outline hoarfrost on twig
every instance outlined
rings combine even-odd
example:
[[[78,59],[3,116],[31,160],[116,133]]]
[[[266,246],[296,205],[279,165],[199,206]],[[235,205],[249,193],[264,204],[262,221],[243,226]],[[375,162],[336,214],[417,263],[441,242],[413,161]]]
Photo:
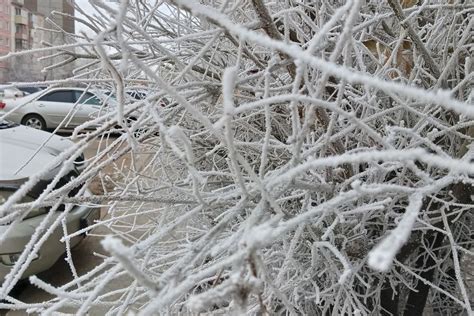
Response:
[[[64,34],[72,43],[7,54],[0,59],[39,54],[42,61],[53,60],[51,68],[62,67],[74,60],[78,62],[71,78],[46,82],[52,85],[86,84],[89,91],[108,95],[97,116],[75,128],[71,137],[76,144],[56,157],[51,164],[30,177],[0,208],[0,224],[18,222],[35,207],[51,207],[2,285],[0,307],[49,314],[72,310],[83,315],[105,310],[108,315],[206,312],[219,313],[339,315],[398,314],[421,315],[426,304],[439,314],[471,313],[472,289],[463,260],[472,260],[474,154],[471,143],[474,136],[471,45],[473,4],[461,3],[418,4],[414,1],[231,1],[123,1],[115,5],[110,2],[90,1],[93,9],[73,19],[90,29],[90,34]],[[29,282],[54,296],[43,303],[26,303],[7,295],[53,231],[60,230],[73,280],[57,287],[34,275]],[[105,236],[98,265],[86,273],[79,271],[69,242],[82,233],[99,233]],[[65,226],[67,215],[75,205],[101,206],[106,217],[76,232]],[[88,165],[80,175],[62,187],[56,186],[81,152],[92,147],[96,152],[86,158]],[[53,177],[51,183],[35,202],[22,203],[23,198],[40,180]],[[76,187],[83,187],[78,195],[68,195]],[[66,204],[63,212],[55,216],[61,204]],[[18,108],[2,115],[6,119]]]

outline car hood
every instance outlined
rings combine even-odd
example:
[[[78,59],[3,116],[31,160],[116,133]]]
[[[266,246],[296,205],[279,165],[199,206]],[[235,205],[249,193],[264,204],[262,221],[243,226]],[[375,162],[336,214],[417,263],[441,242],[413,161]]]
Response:
[[[51,164],[55,157],[74,144],[72,142],[64,138],[46,132],[33,129],[23,126],[17,126],[17,127],[0,130],[0,181],[17,181],[34,175]],[[50,173],[53,173],[60,165],[53,168]]]

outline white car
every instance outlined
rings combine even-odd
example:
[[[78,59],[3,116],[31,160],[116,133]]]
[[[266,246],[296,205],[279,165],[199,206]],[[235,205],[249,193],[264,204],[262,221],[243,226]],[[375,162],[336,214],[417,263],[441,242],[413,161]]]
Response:
[[[22,184],[51,162],[52,159],[74,143],[62,137],[6,121],[0,121],[0,204],[4,203]],[[16,226],[7,233],[5,238],[0,244],[0,283],[9,272],[25,248],[38,226],[49,212],[49,208],[40,208],[32,211],[21,221],[8,224],[0,224],[0,237],[4,234],[11,225]],[[63,237],[63,229],[60,224],[47,239],[41,247],[38,254],[21,277],[22,278],[47,270],[55,263],[66,250],[66,245],[59,240]],[[72,233],[89,226],[99,218],[99,209],[85,206],[74,206],[65,219],[68,233]],[[21,202],[32,202],[45,189],[58,170],[51,171],[50,176],[40,180]],[[76,167],[60,180],[58,185],[64,185],[73,177],[79,176],[80,170]],[[84,236],[80,235],[71,239],[71,246],[76,246]],[[83,156],[75,160],[79,169],[84,166]],[[59,209],[52,215],[55,219],[63,210]],[[59,169],[61,165],[55,167]],[[90,194],[87,190],[85,194]]]
[[[15,87],[1,87],[0,85],[0,98],[14,98],[23,97],[25,94],[26,93],[22,91]]]
[[[35,92],[19,98],[5,99],[0,101],[0,117],[8,113],[4,118],[36,129],[44,130],[57,128],[59,125],[62,128],[73,128],[91,119],[103,106],[103,101],[92,92],[81,88],[53,88]]]

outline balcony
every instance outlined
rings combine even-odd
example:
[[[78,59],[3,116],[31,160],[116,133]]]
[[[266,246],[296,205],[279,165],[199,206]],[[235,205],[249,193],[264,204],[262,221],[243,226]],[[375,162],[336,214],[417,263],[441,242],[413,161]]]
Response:
[[[19,24],[28,25],[28,18],[24,16],[20,15],[15,15],[15,24]]]
[[[16,32],[15,35],[15,39],[17,39],[28,40],[29,38],[28,33],[26,32]]]

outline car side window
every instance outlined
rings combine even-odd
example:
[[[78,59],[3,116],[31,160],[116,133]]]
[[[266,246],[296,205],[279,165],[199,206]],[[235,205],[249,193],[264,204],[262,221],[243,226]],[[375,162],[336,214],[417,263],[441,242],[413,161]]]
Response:
[[[79,102],[81,104],[100,105],[102,105],[102,103],[100,99],[99,99],[93,94],[89,92],[82,93],[84,92],[80,91],[75,91],[76,97],[75,99],[77,100],[80,98],[81,98]]]
[[[40,101],[57,102],[61,102],[72,103],[73,101],[72,91],[64,90],[60,91],[54,91],[47,94],[43,96],[39,99]]]

